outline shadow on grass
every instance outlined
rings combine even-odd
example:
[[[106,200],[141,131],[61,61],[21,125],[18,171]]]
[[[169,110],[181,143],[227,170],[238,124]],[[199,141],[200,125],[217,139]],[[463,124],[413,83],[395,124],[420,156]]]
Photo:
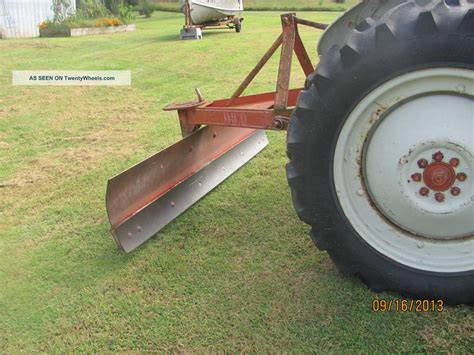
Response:
[[[222,36],[226,34],[235,34],[234,30],[228,29],[210,29],[208,30],[204,30],[203,32],[203,36],[202,40],[204,40],[209,37],[220,36]],[[176,34],[168,34],[155,37],[159,42],[180,42],[182,41],[180,37],[179,31],[178,30]]]
[[[180,39],[179,32],[175,33],[177,34],[168,34],[159,36],[154,38],[154,39],[159,41],[160,42],[178,42],[182,41]]]

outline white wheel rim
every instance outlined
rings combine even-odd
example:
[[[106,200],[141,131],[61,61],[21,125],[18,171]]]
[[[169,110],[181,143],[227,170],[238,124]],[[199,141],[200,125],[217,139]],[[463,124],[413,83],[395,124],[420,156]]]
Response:
[[[339,135],[335,150],[333,171],[336,191],[339,202],[346,217],[360,236],[371,246],[383,255],[404,265],[423,270],[437,272],[462,272],[474,270],[474,76],[473,70],[454,68],[437,68],[420,70],[399,76],[377,87],[356,106],[347,119]]]

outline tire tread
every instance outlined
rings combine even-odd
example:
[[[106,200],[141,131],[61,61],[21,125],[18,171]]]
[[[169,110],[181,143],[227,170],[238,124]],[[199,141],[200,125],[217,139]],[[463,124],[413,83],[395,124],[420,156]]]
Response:
[[[342,273],[359,276],[374,292],[393,291],[414,297],[442,298],[451,303],[474,303],[474,274],[445,276],[412,270],[382,256],[372,249],[358,236],[354,242],[355,231],[345,221],[343,214],[335,201],[335,193],[331,192],[330,157],[335,138],[330,136],[329,132],[336,132],[352,106],[368,92],[375,81],[386,80],[407,68],[420,65],[411,58],[432,56],[437,63],[447,59],[448,54],[439,53],[430,46],[438,38],[447,49],[456,40],[470,41],[474,44],[474,9],[448,5],[440,1],[425,2],[412,0],[399,5],[377,20],[367,19],[354,29],[342,46],[334,45],[325,52],[314,73],[309,76],[296,108],[293,113],[288,132],[288,155],[290,160],[287,166],[288,179],[296,212],[301,220],[312,226],[310,236],[319,250],[326,251]],[[474,49],[470,48],[456,48],[455,56],[449,53],[449,62],[455,57],[460,61],[468,61],[474,65]],[[385,52],[396,53],[395,49],[400,47],[410,53],[410,58],[393,59]],[[359,74],[374,56],[380,58],[381,66],[372,68],[363,75]],[[344,90],[355,86],[359,87],[359,92],[346,96]],[[430,43],[420,50],[417,43]],[[373,267],[383,262],[384,267]],[[436,287],[438,281],[445,286]]]

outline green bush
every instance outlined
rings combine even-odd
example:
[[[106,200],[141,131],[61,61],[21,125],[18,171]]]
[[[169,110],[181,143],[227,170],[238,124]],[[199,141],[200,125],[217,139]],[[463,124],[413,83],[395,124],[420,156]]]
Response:
[[[49,19],[43,22],[38,25],[41,31],[49,36],[60,36],[68,33],[69,29],[76,28],[84,28],[110,26],[117,26],[126,22],[111,15],[110,11],[106,8],[102,0],[79,0],[77,3],[77,8],[75,13],[69,13],[69,7],[72,0],[53,0],[53,4],[52,8],[54,15],[53,20]],[[131,16],[125,11],[123,16],[129,20]]]
[[[121,2],[118,6],[118,13],[119,17],[125,24],[129,24],[132,23],[135,19],[135,15],[133,12],[133,7],[130,5],[126,5],[122,3]]]
[[[44,21],[38,26],[40,30],[40,36],[51,37],[61,37],[69,35],[70,32],[68,27],[63,23],[52,20],[48,20]]]
[[[133,9],[133,5],[134,6],[138,5],[139,1],[140,0],[103,0],[106,7],[111,13],[118,16],[122,16],[121,14],[125,12],[127,14],[124,16],[128,16],[128,10],[125,9]]]
[[[65,20],[62,24],[68,28],[80,28],[95,27],[96,25],[96,19],[90,19],[81,17],[76,15],[72,16]]]
[[[119,8],[122,4],[123,6],[123,0],[104,0],[104,3],[106,7],[111,13],[115,15],[119,15]]]
[[[154,5],[153,5],[147,0],[141,0],[139,3],[138,10],[139,14],[145,16],[146,18],[150,18],[151,17],[153,12],[154,12]]]

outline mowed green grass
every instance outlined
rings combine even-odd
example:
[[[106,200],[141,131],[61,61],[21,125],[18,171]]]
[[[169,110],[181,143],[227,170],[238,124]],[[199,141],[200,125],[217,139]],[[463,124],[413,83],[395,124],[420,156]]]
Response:
[[[127,256],[118,251],[110,234],[104,203],[106,179],[180,139],[180,131],[175,114],[161,111],[167,103],[194,98],[193,88],[200,87],[207,100],[228,97],[280,32],[279,13],[246,13],[243,33],[210,30],[201,41],[181,42],[177,35],[184,19],[176,13],[155,13],[151,19],[138,19],[137,32],[76,38],[0,40],[0,352],[129,351],[200,352],[217,351],[288,352],[347,352],[442,351],[465,354],[473,350],[473,309],[465,306],[449,307],[441,314],[372,313],[371,302],[376,298],[394,298],[398,295],[372,293],[358,280],[340,275],[326,254],[315,249],[307,235],[308,229],[294,214],[285,175],[285,133],[269,132],[270,146],[246,166],[139,249]],[[11,87],[11,70],[86,69],[133,70],[132,87]],[[249,92],[274,90],[278,58],[273,59]],[[302,36],[316,62],[315,45],[321,33],[311,29],[302,29]],[[304,13],[305,18],[328,23],[336,18],[336,13]],[[305,78],[296,67],[292,86],[301,86]]]
[[[293,0],[289,1],[281,0],[243,0],[244,8],[249,11],[253,10],[262,11],[274,10],[277,11],[283,10],[287,11],[300,10],[339,11],[343,11],[359,2],[359,0],[347,0],[343,3],[337,3],[333,0]],[[180,7],[179,0],[150,0],[155,4],[158,9],[170,11],[179,11]]]

